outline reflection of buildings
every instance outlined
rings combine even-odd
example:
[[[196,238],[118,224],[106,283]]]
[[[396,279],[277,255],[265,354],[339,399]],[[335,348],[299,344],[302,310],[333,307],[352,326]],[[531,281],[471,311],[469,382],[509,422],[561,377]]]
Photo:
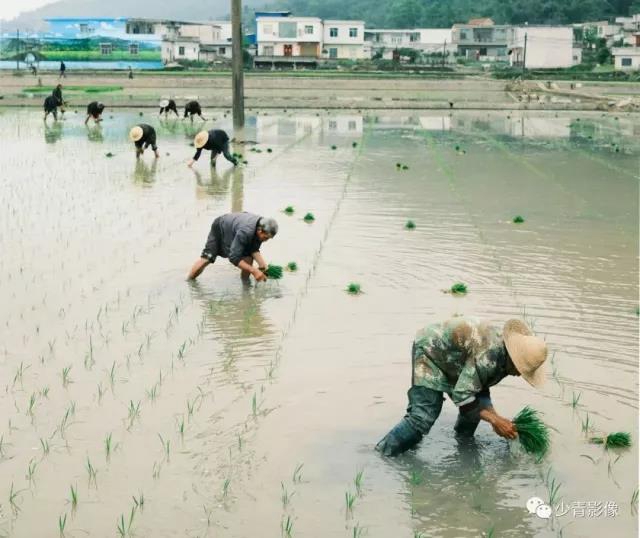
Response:
[[[362,115],[338,115],[336,116],[331,116],[323,119],[323,129],[326,133],[361,135],[363,132],[363,119]]]
[[[303,116],[287,117],[265,116],[261,115],[256,117],[256,135],[261,144],[270,142],[275,143],[279,141],[290,139],[296,139],[308,134],[316,129],[321,124],[322,118],[315,116]]]

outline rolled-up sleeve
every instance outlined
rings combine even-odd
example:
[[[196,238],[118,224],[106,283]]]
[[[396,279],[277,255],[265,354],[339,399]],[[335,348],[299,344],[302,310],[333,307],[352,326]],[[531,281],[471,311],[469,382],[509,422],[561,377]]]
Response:
[[[238,266],[244,255],[245,250],[251,239],[246,231],[240,230],[235,236],[231,244],[229,255],[229,260],[233,265]]]
[[[482,392],[483,388],[474,363],[470,361],[465,364],[460,374],[451,394],[452,400],[456,406],[460,407],[467,406],[475,402],[478,393]]]

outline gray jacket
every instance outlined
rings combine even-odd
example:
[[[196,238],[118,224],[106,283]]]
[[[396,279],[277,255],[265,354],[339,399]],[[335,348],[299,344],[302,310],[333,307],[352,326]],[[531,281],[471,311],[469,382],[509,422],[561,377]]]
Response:
[[[219,254],[223,257],[228,257],[231,263],[237,266],[242,259],[260,250],[261,243],[256,234],[257,226],[261,216],[245,212],[239,213],[229,213],[217,218],[214,222],[220,239],[219,244]]]

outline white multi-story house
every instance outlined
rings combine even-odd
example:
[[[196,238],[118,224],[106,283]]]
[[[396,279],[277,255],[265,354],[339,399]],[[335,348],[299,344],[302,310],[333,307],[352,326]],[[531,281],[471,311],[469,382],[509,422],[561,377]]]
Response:
[[[313,17],[258,17],[257,22],[257,42],[258,46],[257,57],[267,60],[273,58],[296,58],[299,63],[307,59],[315,61],[321,56],[323,33],[323,27],[321,19]]]
[[[323,57],[330,59],[351,59],[356,60],[365,58],[364,37],[365,32],[364,25],[364,21],[356,21],[326,20],[322,23],[324,28],[323,35]]]
[[[223,38],[227,29],[215,22],[187,22],[165,21],[162,28],[164,32],[162,39],[161,54],[162,60],[165,64],[182,60],[199,61],[213,61],[214,57],[231,57],[231,40]]]
[[[574,51],[573,28],[569,26],[514,26],[507,29],[507,45],[509,61],[511,66],[523,66],[529,69],[566,68],[574,65]]]

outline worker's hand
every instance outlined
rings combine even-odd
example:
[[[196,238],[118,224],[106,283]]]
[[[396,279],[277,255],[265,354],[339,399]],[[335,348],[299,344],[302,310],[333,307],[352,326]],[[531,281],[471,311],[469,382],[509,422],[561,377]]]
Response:
[[[261,270],[257,269],[259,270],[255,270],[253,274],[256,281],[258,282],[262,282],[267,280],[267,277]]]
[[[517,437],[517,431],[513,422],[505,418],[496,415],[492,422],[492,426],[496,434],[504,438],[512,440]]]
[[[192,167],[194,163],[195,162],[193,158],[192,158],[187,162],[187,166],[190,167]]]

